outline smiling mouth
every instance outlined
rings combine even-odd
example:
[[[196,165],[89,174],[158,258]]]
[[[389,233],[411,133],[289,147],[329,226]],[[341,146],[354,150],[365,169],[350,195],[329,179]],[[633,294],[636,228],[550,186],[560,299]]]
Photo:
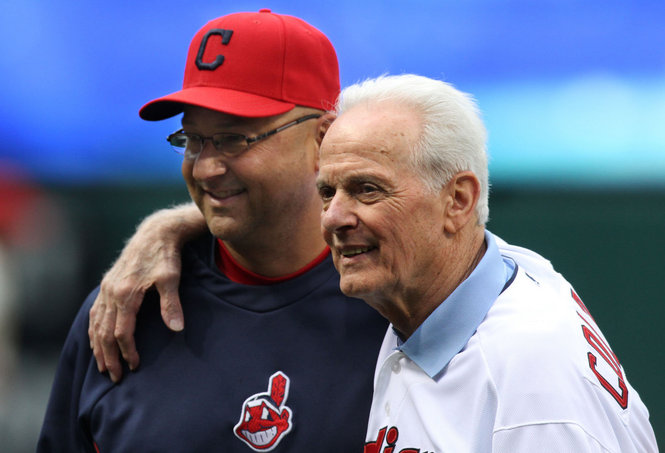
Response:
[[[255,433],[252,433],[247,430],[243,430],[242,433],[251,443],[257,446],[264,446],[270,443],[275,437],[277,433],[277,429],[275,426],[264,431],[260,431]]]
[[[357,247],[349,248],[341,250],[340,251],[341,256],[346,257],[351,257],[366,253],[370,251],[375,249],[375,247],[371,247],[367,246],[368,247]]]
[[[209,195],[211,197],[217,199],[225,199],[239,194],[243,192],[245,190],[243,189],[237,189],[233,190],[228,190],[216,192],[209,191],[205,191],[205,193]]]

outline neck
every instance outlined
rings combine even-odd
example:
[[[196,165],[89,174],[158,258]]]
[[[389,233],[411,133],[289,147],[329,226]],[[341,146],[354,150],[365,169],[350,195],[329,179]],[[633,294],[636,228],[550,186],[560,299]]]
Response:
[[[413,287],[397,300],[393,299],[388,301],[375,302],[381,307],[380,311],[393,325],[400,333],[404,339],[410,337],[413,333],[438,306],[445,301],[460,284],[469,277],[484,255],[487,248],[484,238],[484,228],[476,228],[465,238],[457,238],[462,240],[449,244],[444,253],[439,266],[433,266],[431,274],[420,280],[420,284]]]
[[[317,258],[326,247],[320,231],[320,222],[318,211],[315,219],[302,219],[301,223],[279,231],[275,230],[269,235],[244,241],[223,241],[228,252],[239,265],[252,272],[267,277],[279,277],[293,273],[304,267]]]

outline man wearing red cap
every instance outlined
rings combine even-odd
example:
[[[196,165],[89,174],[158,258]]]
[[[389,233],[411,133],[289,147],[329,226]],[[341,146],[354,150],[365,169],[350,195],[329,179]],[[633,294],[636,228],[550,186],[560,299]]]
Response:
[[[363,302],[340,294],[339,279],[320,231],[321,202],[315,187],[320,142],[333,116],[325,112],[334,106],[339,90],[338,66],[334,48],[322,33],[302,20],[264,11],[233,14],[209,22],[194,36],[187,58],[183,89],[145,104],[139,115],[146,120],[160,120],[182,113],[182,128],[167,137],[172,147],[183,154],[182,173],[191,196],[209,229],[188,243],[182,253],[182,275],[178,291],[186,326],[177,318],[165,317],[171,329],[162,324],[158,292],[148,292],[136,300],[135,312],[122,313],[133,324],[136,310],[136,346],[141,352],[141,368],[135,373],[123,373],[101,349],[109,341],[92,334],[93,355],[87,329],[116,316],[115,308],[90,310],[99,290],[89,295],[75,320],[62,352],[37,451],[96,452],[141,451],[193,452],[198,451],[351,451],[362,447],[372,391],[371,376],[387,323]],[[112,381],[98,372],[94,356],[111,373]],[[139,365],[135,349],[127,355],[131,369]],[[198,218],[185,208],[190,224]]]

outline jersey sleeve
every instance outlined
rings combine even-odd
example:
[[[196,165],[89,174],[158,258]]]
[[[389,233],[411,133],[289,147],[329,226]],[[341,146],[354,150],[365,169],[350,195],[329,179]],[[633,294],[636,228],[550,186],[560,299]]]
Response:
[[[606,448],[595,439],[584,431],[579,425],[572,423],[555,423],[549,424],[530,425],[500,430],[494,434],[492,453],[517,453],[550,452],[574,452],[597,453],[618,453]]]
[[[630,385],[623,367],[585,305],[569,283],[558,274],[546,272],[546,267],[531,263],[528,269],[521,267],[519,276],[494,307],[490,321],[483,324],[479,331],[492,382],[497,390],[499,401],[493,436],[494,452],[525,452],[544,451],[567,452],[656,453],[657,449],[647,410],[636,392]]]
[[[86,452],[97,453],[87,428],[79,415],[80,398],[86,375],[90,367],[94,366],[88,336],[88,329],[89,311],[98,291],[96,289],[86,300],[80,309],[71,327],[62,350],[51,391],[37,447],[37,453],[78,452]]]

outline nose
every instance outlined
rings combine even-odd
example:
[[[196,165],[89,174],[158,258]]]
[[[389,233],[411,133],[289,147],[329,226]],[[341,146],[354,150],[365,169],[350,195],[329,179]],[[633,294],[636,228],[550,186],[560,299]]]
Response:
[[[321,224],[324,231],[330,233],[336,233],[355,228],[358,224],[358,218],[354,209],[355,205],[352,198],[342,192],[338,192],[329,200],[324,202],[323,209],[321,215]]]
[[[201,151],[195,159],[193,163],[193,168],[192,173],[194,178],[198,180],[206,180],[213,177],[225,174],[227,170],[227,167],[224,156],[216,150],[211,140],[207,139],[203,143],[203,147]]]

